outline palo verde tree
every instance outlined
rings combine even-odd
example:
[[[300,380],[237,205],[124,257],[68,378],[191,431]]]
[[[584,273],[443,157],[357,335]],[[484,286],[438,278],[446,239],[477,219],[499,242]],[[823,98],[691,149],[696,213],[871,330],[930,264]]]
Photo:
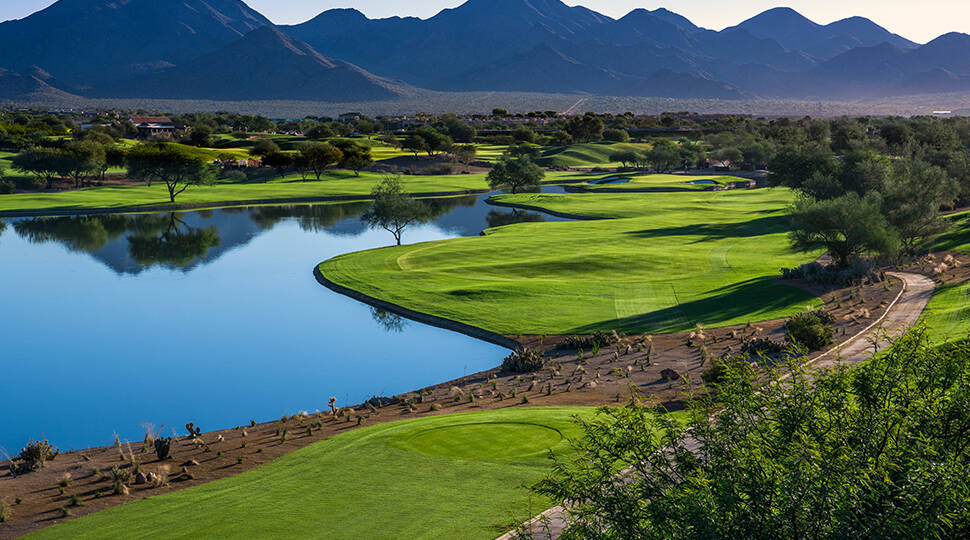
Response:
[[[176,197],[192,186],[212,184],[214,177],[213,170],[203,159],[176,145],[165,143],[150,143],[141,145],[130,150],[126,158],[128,175],[132,179],[151,182],[156,181],[166,185],[171,203],[175,203]]]
[[[340,150],[329,143],[323,142],[312,142],[302,144],[299,149],[301,160],[299,162],[319,180],[327,168],[340,162],[343,157],[343,153]]]
[[[553,472],[535,487],[540,494],[565,503],[566,525],[562,539],[635,539],[753,538],[776,539],[882,538],[964,538],[970,531],[970,404],[970,347],[964,342],[939,348],[932,346],[922,330],[917,330],[859,369],[842,368],[813,378],[794,360],[761,379],[744,358],[728,364],[715,393],[691,398],[689,422],[681,424],[664,412],[635,403],[623,408],[603,408],[595,419],[580,422],[585,435],[572,442],[576,453],[556,459]]]
[[[40,147],[34,147],[12,157],[12,168],[17,171],[34,177],[45,182],[47,189],[52,189],[55,182],[65,168],[66,154],[63,150]]]
[[[872,193],[863,198],[854,192],[834,199],[820,201],[803,196],[797,200],[790,210],[791,227],[790,240],[795,249],[808,252],[824,248],[828,250],[837,267],[847,268],[854,257],[864,253],[891,255],[898,246],[899,241],[896,231],[891,228],[882,213],[882,201],[878,194]]]
[[[76,188],[81,187],[88,176],[98,175],[107,169],[106,151],[104,145],[92,140],[69,141],[64,147],[64,154],[59,161],[61,165],[61,175],[72,178]]]
[[[281,178],[285,177],[287,172],[288,171],[295,166],[295,160],[293,155],[285,152],[277,151],[264,156],[262,160],[264,165],[275,169]]]
[[[534,163],[527,156],[514,159],[504,159],[497,163],[489,173],[486,179],[490,187],[494,189],[509,186],[514,194],[521,189],[539,187],[545,175],[543,169]]]
[[[372,165],[374,162],[372,158],[370,147],[364,146],[348,139],[336,139],[332,144],[341,151],[342,155],[341,159],[338,164],[342,168],[354,171],[355,175],[359,177],[360,170],[364,169]]]
[[[423,202],[412,199],[404,190],[403,184],[399,176],[387,176],[371,191],[374,201],[372,207],[361,216],[361,220],[372,228],[381,228],[391,233],[395,237],[396,245],[400,246],[404,230],[410,225],[421,222],[428,214],[428,208]]]

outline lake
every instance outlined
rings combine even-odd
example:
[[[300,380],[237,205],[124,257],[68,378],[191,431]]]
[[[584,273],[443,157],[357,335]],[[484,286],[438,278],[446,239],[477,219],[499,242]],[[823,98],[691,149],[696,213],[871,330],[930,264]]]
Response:
[[[337,397],[339,406],[356,404],[376,395],[390,396],[495,367],[508,352],[501,348],[452,332],[389,316],[320,286],[311,273],[318,263],[340,254],[393,244],[389,232],[368,230],[359,219],[369,203],[334,205],[236,208],[201,212],[49,218],[5,219],[0,238],[0,447],[13,455],[30,439],[47,438],[61,450],[110,445],[116,432],[122,440],[142,441],[145,424],[164,425],[166,435],[192,421],[206,432],[327,408],[329,396]],[[433,200],[434,220],[405,231],[404,242],[411,243],[478,235],[484,228],[521,221],[560,220],[555,217],[489,206],[484,195]]]

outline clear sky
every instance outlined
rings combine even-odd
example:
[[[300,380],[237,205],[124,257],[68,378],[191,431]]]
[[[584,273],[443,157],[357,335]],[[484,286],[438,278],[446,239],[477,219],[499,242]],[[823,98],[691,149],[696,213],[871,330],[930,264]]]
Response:
[[[970,0],[924,0],[918,3],[911,0],[632,0],[564,0],[570,4],[580,4],[613,17],[619,17],[638,7],[650,8],[665,7],[686,16],[696,24],[707,28],[718,29],[733,25],[762,11],[781,5],[792,7],[819,23],[826,23],[854,15],[865,16],[901,35],[918,42],[925,42],[950,31],[970,32]],[[335,7],[355,7],[371,17],[384,17],[394,15],[410,15],[425,18],[433,15],[442,8],[459,6],[463,0],[412,0],[406,3],[396,0],[246,0],[248,4],[278,24],[287,24],[305,21],[324,10]],[[0,0],[0,20],[19,18],[52,4],[53,0]]]

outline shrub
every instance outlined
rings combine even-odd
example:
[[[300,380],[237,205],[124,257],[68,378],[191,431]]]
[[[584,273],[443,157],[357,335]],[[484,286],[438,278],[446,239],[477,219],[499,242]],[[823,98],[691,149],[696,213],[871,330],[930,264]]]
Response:
[[[54,460],[60,452],[46,440],[42,441],[32,441],[25,446],[20,452],[17,459],[20,463],[16,464],[12,463],[10,469],[13,474],[36,471],[44,467],[46,462]]]
[[[786,339],[790,342],[804,347],[810,350],[820,350],[834,342],[834,330],[832,326],[833,321],[831,315],[818,311],[812,311],[792,317],[786,326]]]
[[[855,257],[847,268],[838,268],[833,265],[824,266],[816,262],[809,263],[796,268],[788,269],[782,269],[782,279],[789,280],[803,280],[816,285],[843,287],[871,283],[879,283],[885,280],[885,275],[880,272],[876,264],[871,260]]]
[[[629,133],[623,129],[605,129],[603,136],[603,140],[607,141],[618,142],[628,142],[630,139]]]
[[[2,501],[0,501],[0,523],[4,523],[8,521],[12,518],[12,512],[9,506],[8,506]]]
[[[154,440],[154,446],[156,455],[159,461],[167,460],[170,456],[173,439],[170,437],[168,438],[159,438]]]
[[[545,359],[534,350],[524,349],[512,353],[503,360],[502,365],[503,371],[514,373],[527,373],[536,372],[542,370],[545,364]]]
[[[16,186],[15,182],[5,181],[0,181],[0,194],[11,194],[15,192]]]
[[[112,487],[112,492],[116,495],[128,495],[128,485],[130,484],[132,477],[132,471],[125,469],[121,469],[116,466],[111,469]]]
[[[70,506],[73,507],[79,507],[84,505],[83,500],[81,496],[77,494],[73,494],[70,500]]]
[[[741,350],[743,354],[755,356],[765,356],[779,354],[785,350],[785,345],[766,338],[757,338],[745,341],[742,345]]]
[[[555,347],[560,350],[569,350],[588,349],[599,348],[597,346],[609,346],[620,342],[620,337],[615,331],[609,332],[598,331],[589,336],[568,336]]]

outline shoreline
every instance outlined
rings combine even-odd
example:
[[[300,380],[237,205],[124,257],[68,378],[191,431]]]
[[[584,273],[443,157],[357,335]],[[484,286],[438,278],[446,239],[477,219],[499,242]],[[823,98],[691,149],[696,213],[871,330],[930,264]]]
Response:
[[[521,343],[507,336],[488,331],[474,326],[444,318],[415,311],[370,296],[338,284],[325,277],[320,270],[318,265],[313,272],[315,279],[323,286],[335,292],[376,308],[381,309],[420,323],[455,332],[503,347],[513,351],[522,347]]]
[[[105,208],[67,208],[61,207],[49,209],[21,210],[12,210],[0,211],[0,218],[51,217],[141,213],[174,212],[239,207],[271,205],[301,205],[336,202],[340,203],[370,201],[375,198],[370,193],[359,195],[341,195],[310,197],[270,198],[229,201],[219,201],[196,203],[162,203],[143,206],[124,206]],[[410,197],[418,199],[458,197],[470,195],[478,195],[501,191],[501,188],[484,188],[449,191],[410,193]],[[586,182],[585,180],[569,179],[556,179],[558,180],[543,181],[540,185],[568,185]]]

